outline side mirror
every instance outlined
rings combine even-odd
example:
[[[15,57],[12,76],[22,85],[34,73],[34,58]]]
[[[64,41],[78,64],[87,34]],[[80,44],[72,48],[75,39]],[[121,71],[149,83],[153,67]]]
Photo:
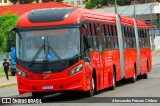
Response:
[[[11,52],[11,40],[9,39],[7,39],[7,52]]]
[[[13,46],[12,43],[14,41],[12,40],[13,38],[11,38],[11,32],[16,31],[16,27],[9,29],[6,34],[7,34],[7,42],[6,42],[7,44],[6,45],[7,45],[7,52],[11,52],[11,46]],[[15,38],[15,35],[14,35]],[[15,46],[15,45],[14,46]]]

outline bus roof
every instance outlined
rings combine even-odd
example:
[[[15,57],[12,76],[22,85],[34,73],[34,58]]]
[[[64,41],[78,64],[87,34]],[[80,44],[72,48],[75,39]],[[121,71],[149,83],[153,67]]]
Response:
[[[84,19],[91,21],[104,22],[115,24],[116,24],[116,15],[114,14],[109,13],[99,12],[92,10],[80,8],[71,7],[67,7],[65,8],[48,8],[44,9],[34,10],[30,12],[28,12],[22,15],[21,16],[17,22],[17,26],[20,27],[33,27],[50,26],[61,25],[70,24],[74,24],[82,22],[80,21]],[[134,23],[133,18],[128,17],[124,16],[120,16],[121,21],[121,25],[122,24],[130,26],[134,26]],[[137,22],[138,27],[143,27],[147,28],[147,25],[143,22],[139,20]]]

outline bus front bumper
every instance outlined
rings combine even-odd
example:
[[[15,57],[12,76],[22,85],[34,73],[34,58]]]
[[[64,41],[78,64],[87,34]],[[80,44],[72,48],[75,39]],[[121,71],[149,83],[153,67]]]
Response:
[[[86,83],[86,79],[83,72],[79,72],[79,73],[74,74],[76,75],[69,76],[65,78],[52,79],[42,80],[32,80],[26,79],[22,77],[17,75],[17,79],[18,85],[19,94],[21,94],[31,92],[53,92],[70,91],[85,91],[87,90]]]

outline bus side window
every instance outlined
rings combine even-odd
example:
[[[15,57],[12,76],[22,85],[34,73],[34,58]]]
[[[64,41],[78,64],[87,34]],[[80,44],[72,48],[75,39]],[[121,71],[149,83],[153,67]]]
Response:
[[[133,36],[134,42],[134,48],[136,48],[136,44],[135,31],[133,27],[132,29]]]
[[[129,31],[129,27],[126,27],[126,34],[127,32],[126,38],[126,42],[127,46],[126,44],[127,48],[130,48],[130,44],[129,40],[130,36]]]
[[[88,30],[86,28],[82,27],[82,34],[83,36],[87,36],[88,34]],[[88,27],[87,23],[85,22],[86,23],[82,23]]]
[[[108,41],[109,39],[110,48],[108,49],[112,49],[113,46],[112,41],[112,29],[110,24],[109,27],[109,34]]]
[[[132,48],[133,50],[134,46],[134,40],[132,30],[132,28],[128,28],[130,29],[130,48]]]
[[[146,47],[146,40],[145,33],[145,29],[142,29],[143,39],[143,47]]]
[[[127,48],[127,41],[126,34],[127,36],[127,31],[126,27],[123,27],[123,31],[124,29],[123,33],[124,31],[123,38],[124,42],[123,43],[124,48]]]
[[[142,29],[140,29],[140,43],[142,49],[143,47],[143,38],[142,33]]]
[[[115,49],[114,34],[113,31],[113,25],[110,25],[110,29],[111,37],[110,35],[111,43],[111,49]]]
[[[105,25],[103,24],[100,25],[101,29],[102,37],[102,41],[103,51],[106,47],[105,46],[106,43],[105,34],[106,36],[105,32],[106,34],[105,29]]]
[[[147,42],[147,46],[149,49],[150,45],[149,47],[150,43],[149,30],[147,28],[146,30]]]
[[[97,41],[97,45],[99,52],[102,52],[103,48],[103,39],[101,25],[98,23],[95,24],[96,28],[96,35]]]
[[[106,49],[110,49],[111,47],[110,32],[110,29],[108,24],[105,25],[106,33],[106,37],[105,35],[106,43]]]
[[[93,44],[94,50],[97,51],[98,50],[96,40],[96,36],[95,29],[96,31],[95,24],[93,22],[91,26],[93,26],[91,28],[92,32]]]
[[[141,29],[142,39],[142,46],[144,49],[144,36],[143,29]]]
[[[139,43],[140,49],[141,47],[141,40],[140,33],[140,29],[138,29],[138,33]]]
[[[117,29],[116,25],[114,25],[114,33],[115,37],[114,35],[115,39],[115,49],[118,49],[119,47],[118,42]]]
[[[146,48],[148,48],[148,43],[147,32],[146,34],[147,30],[145,28],[145,32],[146,42]]]
[[[87,27],[88,33],[86,37],[86,39],[89,45],[90,46],[89,51],[93,51],[94,50],[93,43],[92,33],[91,26],[91,22],[87,22],[86,25],[87,23]]]

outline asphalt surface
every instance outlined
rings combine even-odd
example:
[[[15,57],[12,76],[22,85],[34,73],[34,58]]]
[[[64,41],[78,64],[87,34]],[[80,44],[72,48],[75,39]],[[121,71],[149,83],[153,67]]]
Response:
[[[137,79],[136,83],[131,83],[127,80],[125,80],[119,83],[118,84],[115,90],[107,89],[97,92],[97,93],[94,97],[90,98],[89,97],[85,97],[83,93],[69,93],[59,94],[61,93],[56,94],[48,95],[44,97],[42,101],[44,103],[40,104],[22,104],[28,106],[34,105],[39,106],[37,105],[44,106],[48,105],[65,106],[69,105],[68,106],[74,105],[75,106],[75,102],[77,106],[85,105],[86,106],[90,105],[94,106],[93,105],[97,106],[98,105],[102,105],[106,106],[106,102],[107,98],[104,97],[160,97],[160,64],[156,64],[158,65],[154,65],[153,68],[152,72],[149,73],[149,78],[147,79],[143,79],[141,78]],[[22,99],[31,98],[31,94],[26,94],[22,95],[19,97],[17,89],[17,86],[10,86],[12,87],[8,87],[2,88],[0,90],[0,97],[13,97],[20,98]],[[117,105],[120,103],[107,103],[107,106]],[[127,104],[129,103],[123,103],[123,106],[133,105],[133,103]],[[145,106],[147,106],[149,104],[146,105],[143,103],[140,103],[141,106],[145,105]],[[153,103],[149,103],[150,106],[154,104]],[[159,105],[160,104],[156,103],[154,105]],[[84,104],[81,104],[82,103]]]

